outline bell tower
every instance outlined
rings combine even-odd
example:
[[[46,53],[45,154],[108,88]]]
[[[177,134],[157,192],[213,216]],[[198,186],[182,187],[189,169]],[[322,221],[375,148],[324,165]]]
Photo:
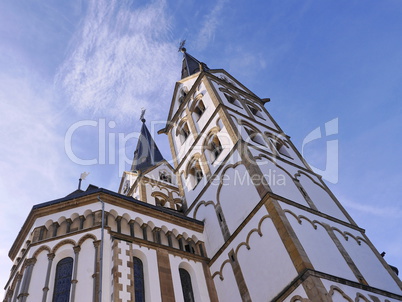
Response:
[[[186,202],[185,215],[204,222],[205,249],[210,260],[209,267],[220,301],[262,301],[281,300],[297,296],[308,298],[312,301],[331,301],[332,297],[351,291],[357,296],[360,288],[365,288],[368,292],[381,287],[384,296],[387,292],[401,293],[402,284],[398,278],[369,240],[363,229],[356,224],[325,184],[319,175],[313,172],[291,141],[265,108],[270,99],[261,99],[223,69],[212,69],[192,56],[182,47],[183,56],[181,80],[176,83],[166,127],[160,131],[168,135],[179,187]],[[224,288],[236,288],[239,290],[227,292]]]

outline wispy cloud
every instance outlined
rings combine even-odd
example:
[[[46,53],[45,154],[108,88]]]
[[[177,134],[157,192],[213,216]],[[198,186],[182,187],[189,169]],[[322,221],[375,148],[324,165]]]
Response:
[[[364,213],[375,216],[380,217],[391,219],[398,218],[402,217],[402,210],[399,208],[391,206],[375,206],[367,204],[358,203],[353,201],[341,198],[342,199],[340,199],[342,203],[346,208],[355,210],[361,213]]]
[[[60,134],[60,122],[57,110],[53,105],[54,97],[52,90],[52,85],[38,80],[38,76],[32,72],[12,76],[0,73],[0,111],[2,115],[0,122],[0,140],[1,144],[0,153],[0,226],[2,230],[0,240],[3,244],[0,248],[0,284],[5,285],[8,277],[6,273],[12,265],[7,256],[8,251],[31,207],[35,204],[46,201],[67,193],[69,180],[78,178],[74,174],[74,169],[70,162],[66,160],[63,145],[63,138]]]
[[[209,14],[205,17],[197,38],[197,46],[196,44],[197,49],[201,50],[205,49],[208,45],[214,38],[216,30],[220,22],[221,18],[221,13],[227,0],[218,0],[215,6]]]
[[[56,82],[62,86],[71,100],[72,105],[78,110],[89,110],[98,114],[107,114],[110,118],[121,119],[133,116],[139,116],[141,107],[146,107],[148,114],[154,117],[161,117],[160,108],[165,108],[170,101],[172,90],[171,83],[178,79],[179,73],[177,66],[179,66],[176,45],[169,40],[170,32],[170,22],[166,12],[166,3],[162,0],[153,2],[144,7],[136,8],[130,7],[127,2],[115,1],[94,1],[90,2],[87,14],[72,46],[73,51],[64,63],[58,74]]]

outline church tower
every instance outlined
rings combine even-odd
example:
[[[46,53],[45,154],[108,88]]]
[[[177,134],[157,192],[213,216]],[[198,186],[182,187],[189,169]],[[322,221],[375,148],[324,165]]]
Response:
[[[141,118],[142,127],[130,170],[123,173],[118,193],[91,185],[85,190],[79,189],[62,198],[34,205],[9,252],[12,265],[3,302],[71,302],[92,301],[135,302],[274,301],[300,302],[343,301],[402,301],[402,284],[397,275],[397,269],[388,265],[367,237],[363,228],[356,224],[322,180],[307,164],[291,141],[267,111],[269,99],[261,99],[223,69],[212,69],[189,54],[182,46],[183,55],[181,78],[175,86],[166,124],[158,133],[167,135],[173,160],[171,164],[164,159],[148,128],[143,114]]]
[[[189,54],[183,49],[182,78],[176,85],[168,117],[166,128],[161,131],[168,135],[178,182],[182,189],[186,206],[185,215],[204,222],[204,236],[207,255],[210,259],[208,265],[220,301],[339,301],[369,297],[383,301],[386,297],[400,299],[402,285],[396,274],[380,255],[365,234],[364,230],[356,224],[322,180],[308,165],[290,140],[271,116],[264,106],[269,100],[258,97],[223,69],[212,70]]]

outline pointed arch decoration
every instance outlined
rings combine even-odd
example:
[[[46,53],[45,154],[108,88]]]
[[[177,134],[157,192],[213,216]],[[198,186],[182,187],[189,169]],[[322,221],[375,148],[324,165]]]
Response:
[[[217,271],[212,275],[212,279],[214,279],[216,275],[219,275],[219,278],[223,281],[224,279],[222,271],[223,271],[224,266],[228,263],[230,263],[230,261],[231,260],[227,259],[221,264],[219,271]]]
[[[221,140],[218,135],[219,131],[219,127],[213,127],[207,135],[202,145],[202,152],[208,151],[209,154],[210,152],[210,162],[214,162],[222,152],[223,151],[223,147],[221,141]]]
[[[209,202],[202,201],[200,202],[198,202],[194,210],[193,214],[193,218],[196,219],[197,212],[201,205],[204,205],[206,207],[212,204],[215,208],[216,204],[212,201],[207,201]]]
[[[366,302],[372,302],[368,299],[362,294],[358,292],[356,295],[355,301],[360,301],[360,299],[364,300]],[[388,301],[390,300],[386,300],[384,301]]]
[[[249,244],[251,235],[256,232],[257,232],[260,237],[264,236],[263,235],[261,231],[261,226],[264,220],[271,218],[269,215],[265,215],[259,220],[258,225],[258,227],[250,230],[247,235],[245,240],[236,246],[234,253],[237,258],[238,252],[242,246],[244,246],[249,250],[252,248]],[[212,280],[217,274],[221,280],[224,280],[223,271],[224,266],[232,260],[228,259],[224,260],[221,265],[219,271],[217,271],[212,274]]]
[[[307,298],[303,298],[299,295],[296,295],[295,297],[294,295],[290,301],[291,302],[311,302],[311,300]]]
[[[329,293],[328,293],[331,298],[335,293],[336,290],[339,294],[341,294],[343,298],[349,302],[353,302],[353,300],[341,289],[337,286],[331,285]]]
[[[258,224],[257,228],[252,228],[254,229],[250,230],[246,237],[246,240],[240,243],[235,249],[235,255],[237,256],[241,246],[246,246],[247,250],[250,250],[251,248],[250,243],[250,239],[251,235],[255,232],[261,237],[263,236],[263,233],[261,231],[261,226],[264,220],[268,218],[272,218],[268,215],[264,215],[260,220],[258,223]]]

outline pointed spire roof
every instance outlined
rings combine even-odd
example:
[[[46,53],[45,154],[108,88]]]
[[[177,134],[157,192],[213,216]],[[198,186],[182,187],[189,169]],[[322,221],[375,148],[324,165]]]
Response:
[[[200,71],[208,71],[209,69],[207,65],[206,64],[199,61],[195,58],[186,52],[186,48],[182,47],[181,46],[180,51],[183,52],[182,70],[181,75],[181,79],[185,78]]]
[[[140,135],[135,152],[134,153],[134,157],[131,169],[132,171],[136,170],[143,171],[153,166],[164,159],[156,144],[146,126],[144,117],[140,120],[143,122]]]

